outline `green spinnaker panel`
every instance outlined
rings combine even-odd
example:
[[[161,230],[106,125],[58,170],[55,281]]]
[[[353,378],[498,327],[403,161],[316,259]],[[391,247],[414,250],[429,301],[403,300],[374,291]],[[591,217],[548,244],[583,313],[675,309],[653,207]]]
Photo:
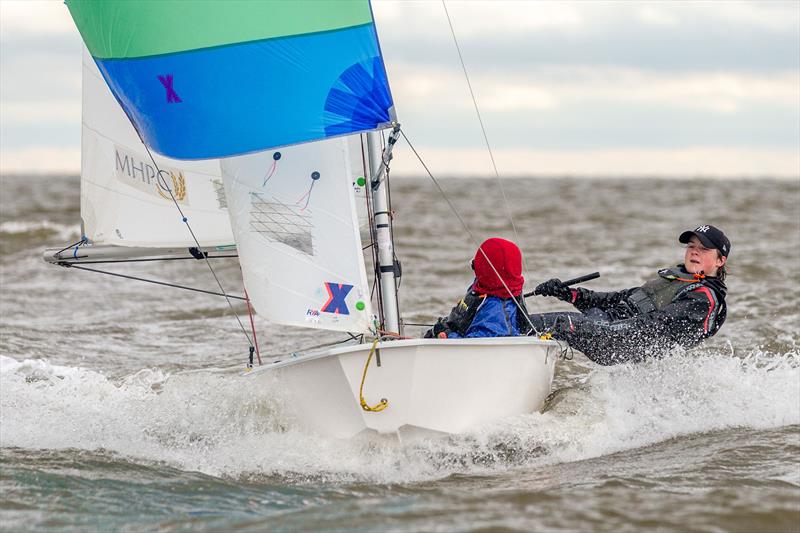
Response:
[[[372,23],[372,17],[368,0],[230,0],[226,1],[204,0],[67,0],[67,5],[90,52],[95,59],[120,59],[152,56],[261,40],[272,38],[308,34],[334,30]]]

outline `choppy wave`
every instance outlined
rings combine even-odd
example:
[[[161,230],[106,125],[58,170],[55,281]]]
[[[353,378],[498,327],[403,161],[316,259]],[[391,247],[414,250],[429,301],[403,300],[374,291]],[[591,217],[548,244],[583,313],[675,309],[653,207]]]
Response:
[[[276,477],[297,481],[360,481],[390,483],[439,479],[456,473],[479,474],[506,468],[527,467],[580,460],[631,449],[690,434],[734,428],[766,429],[800,424],[800,352],[796,349],[782,354],[755,351],[745,358],[719,355],[681,355],[638,365],[597,369],[584,377],[581,384],[559,391],[547,412],[509,418],[477,429],[467,434],[432,440],[401,442],[392,437],[372,435],[346,441],[322,438],[300,431],[276,381],[265,389],[264,381],[243,379],[234,371],[198,371],[171,374],[148,368],[119,379],[111,379],[98,372],[78,367],[53,365],[44,360],[21,360],[0,356],[0,446],[11,447],[110,451],[139,461],[165,463],[181,469],[233,477]]]
[[[60,224],[45,220],[43,221],[26,221],[7,221],[0,223],[0,239],[39,239],[44,238],[57,237],[66,241],[70,239],[76,240],[80,235],[80,226],[73,224]]]

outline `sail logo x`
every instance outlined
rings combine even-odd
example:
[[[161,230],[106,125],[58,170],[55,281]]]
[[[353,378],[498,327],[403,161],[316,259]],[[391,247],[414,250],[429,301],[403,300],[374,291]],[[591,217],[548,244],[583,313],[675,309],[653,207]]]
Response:
[[[157,77],[166,90],[166,98],[167,103],[181,103],[182,101],[178,95],[173,88],[173,74],[168,74],[164,76],[158,75]]]

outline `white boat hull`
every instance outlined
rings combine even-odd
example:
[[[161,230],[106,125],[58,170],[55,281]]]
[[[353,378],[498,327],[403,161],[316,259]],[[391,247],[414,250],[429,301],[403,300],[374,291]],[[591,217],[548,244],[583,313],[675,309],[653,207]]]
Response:
[[[276,372],[302,424],[308,429],[326,436],[349,438],[365,431],[407,434],[423,432],[459,433],[479,424],[509,416],[533,412],[541,408],[550,391],[558,352],[556,343],[528,337],[466,339],[418,339],[380,342],[369,366],[362,391],[367,405],[374,406],[384,397],[389,403],[383,411],[372,412],[361,409],[359,389],[371,344],[340,347],[271,364],[251,371],[247,374],[255,379],[268,373]]]

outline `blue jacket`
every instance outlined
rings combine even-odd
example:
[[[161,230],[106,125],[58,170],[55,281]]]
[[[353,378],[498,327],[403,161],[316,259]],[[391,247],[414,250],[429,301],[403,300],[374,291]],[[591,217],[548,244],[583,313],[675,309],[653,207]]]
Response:
[[[463,337],[487,337],[516,336],[520,334],[517,324],[518,307],[511,298],[503,299],[493,296],[486,296],[471,323],[468,327]],[[448,332],[448,338],[461,338],[462,335],[455,331]]]
[[[520,315],[518,306],[513,299],[483,295],[470,290],[467,294],[451,311],[449,315],[438,319],[436,324],[424,336],[428,338],[436,337],[443,332],[450,338],[516,336],[521,334],[519,322]]]

